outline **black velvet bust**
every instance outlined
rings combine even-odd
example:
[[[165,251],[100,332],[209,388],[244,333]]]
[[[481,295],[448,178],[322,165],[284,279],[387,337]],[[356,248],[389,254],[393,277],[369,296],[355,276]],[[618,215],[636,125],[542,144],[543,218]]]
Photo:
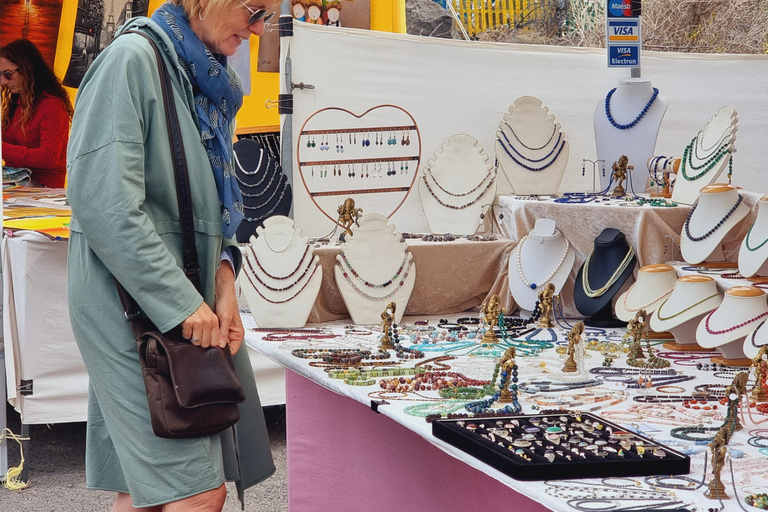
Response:
[[[583,271],[586,260],[577,273],[574,289],[574,300],[577,310],[582,314],[591,318],[584,321],[586,325],[605,327],[621,326],[626,324],[613,316],[612,299],[633,272],[637,262],[634,253],[627,266],[610,287],[603,293],[595,297],[588,297],[583,286]],[[587,271],[589,287],[593,290],[598,290],[608,283],[613,275],[620,267],[630,248],[625,236],[621,231],[613,228],[605,228],[595,240]]]
[[[252,235],[256,235],[256,228],[263,225],[263,221],[270,216],[277,215],[289,216],[292,199],[292,190],[280,165],[259,142],[251,139],[244,139],[234,143],[235,161],[235,173],[237,181],[243,196],[245,218],[236,232],[236,240],[241,243],[247,243]]]

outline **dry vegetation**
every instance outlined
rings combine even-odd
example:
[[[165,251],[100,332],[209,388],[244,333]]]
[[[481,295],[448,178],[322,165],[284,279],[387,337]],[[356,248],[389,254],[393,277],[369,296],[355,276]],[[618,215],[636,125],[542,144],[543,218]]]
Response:
[[[651,50],[709,53],[768,53],[768,0],[644,0],[642,10],[643,48]],[[497,27],[478,36],[479,40],[599,47],[604,46],[605,34],[604,0],[542,0],[537,3],[538,16],[530,16],[513,26]]]

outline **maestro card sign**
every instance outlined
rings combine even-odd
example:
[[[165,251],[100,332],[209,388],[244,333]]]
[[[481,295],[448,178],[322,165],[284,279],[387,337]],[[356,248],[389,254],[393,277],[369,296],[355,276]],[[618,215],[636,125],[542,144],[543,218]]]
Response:
[[[606,14],[608,18],[626,18],[637,17],[641,15],[641,0],[607,0]]]

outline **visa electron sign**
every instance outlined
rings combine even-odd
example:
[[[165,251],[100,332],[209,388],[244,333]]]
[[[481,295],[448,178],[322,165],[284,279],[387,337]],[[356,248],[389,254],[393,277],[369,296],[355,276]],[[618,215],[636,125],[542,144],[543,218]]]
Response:
[[[606,43],[608,67],[640,67],[641,39],[640,0],[607,0],[606,17]]]

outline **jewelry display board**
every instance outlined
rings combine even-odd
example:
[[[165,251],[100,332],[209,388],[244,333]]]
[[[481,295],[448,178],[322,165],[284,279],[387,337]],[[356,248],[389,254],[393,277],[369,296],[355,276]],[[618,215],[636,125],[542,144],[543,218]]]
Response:
[[[750,212],[750,207],[743,203],[743,197],[734,186],[729,184],[714,184],[703,187],[700,192],[698,202],[690,211],[683,226],[681,237],[680,251],[683,258],[688,263],[695,264],[711,259],[721,262],[724,258],[721,247],[721,243],[731,230],[735,228]]]
[[[517,99],[504,115],[496,133],[496,157],[499,167],[516,194],[554,194],[558,192],[569,157],[569,145],[560,124],[539,99],[531,96],[524,96]]]
[[[424,211],[432,233],[450,233],[454,235],[471,235],[476,232],[481,222],[484,208],[493,203],[496,192],[497,169],[490,163],[490,158],[476,139],[468,135],[452,135],[431,158],[423,170],[419,183],[419,193]]]
[[[324,108],[313,113],[302,126],[296,144],[296,155],[301,181],[313,204],[323,215],[335,223],[337,219],[336,209],[347,197],[352,197],[358,207],[362,207],[364,212],[382,214],[389,218],[401,207],[410,193],[417,176],[421,151],[421,139],[416,121],[407,111],[396,105],[378,105],[358,114],[343,108],[333,107]]]
[[[240,280],[244,294],[252,315],[259,326],[264,327],[292,328],[301,327],[305,325],[320,290],[324,271],[319,265],[319,257],[314,254],[314,247],[309,244],[309,238],[303,235],[302,229],[294,224],[292,219],[282,216],[275,216],[264,220],[264,226],[257,228],[258,237],[252,237],[249,244],[243,248],[243,267],[241,272],[246,279]]]
[[[644,170],[645,164],[655,153],[658,133],[667,108],[667,101],[659,95],[659,88],[653,87],[649,79],[628,78],[620,80],[616,88],[610,90],[596,108],[594,114],[594,128],[597,158],[605,161],[608,168],[622,156],[626,155],[635,169],[627,178],[626,190],[628,194],[633,192],[637,194],[644,192],[648,176]],[[606,189],[610,182],[610,173],[600,178],[601,188]]]
[[[381,315],[389,302],[394,302],[397,306],[394,322],[399,323],[403,315],[415,283],[416,271],[412,254],[393,224],[389,224],[386,217],[378,214],[363,215],[351,228],[352,234],[341,247],[341,252],[337,255],[334,273],[336,283],[354,324],[378,324],[381,320]]]
[[[520,480],[549,480],[553,479],[687,474],[691,470],[689,457],[595,415],[587,413],[437,420],[431,424],[433,435],[466,452],[513,478]]]
[[[736,150],[734,145],[738,128],[738,116],[736,110],[730,106],[726,106],[719,109],[690,142],[684,149],[677,180],[672,195],[672,200],[684,204],[693,204],[699,196],[700,190],[707,185],[714,183],[725,169],[729,167],[729,184],[732,166],[733,154]]]
[[[273,215],[288,215],[291,209],[292,199],[292,189],[288,179],[277,161],[270,156],[269,151],[257,141],[252,139],[243,139],[236,142],[233,146],[233,158],[235,165],[235,175],[242,194],[245,217],[238,228],[236,234],[237,241],[245,244],[256,231],[257,227],[262,226],[265,219]]]

